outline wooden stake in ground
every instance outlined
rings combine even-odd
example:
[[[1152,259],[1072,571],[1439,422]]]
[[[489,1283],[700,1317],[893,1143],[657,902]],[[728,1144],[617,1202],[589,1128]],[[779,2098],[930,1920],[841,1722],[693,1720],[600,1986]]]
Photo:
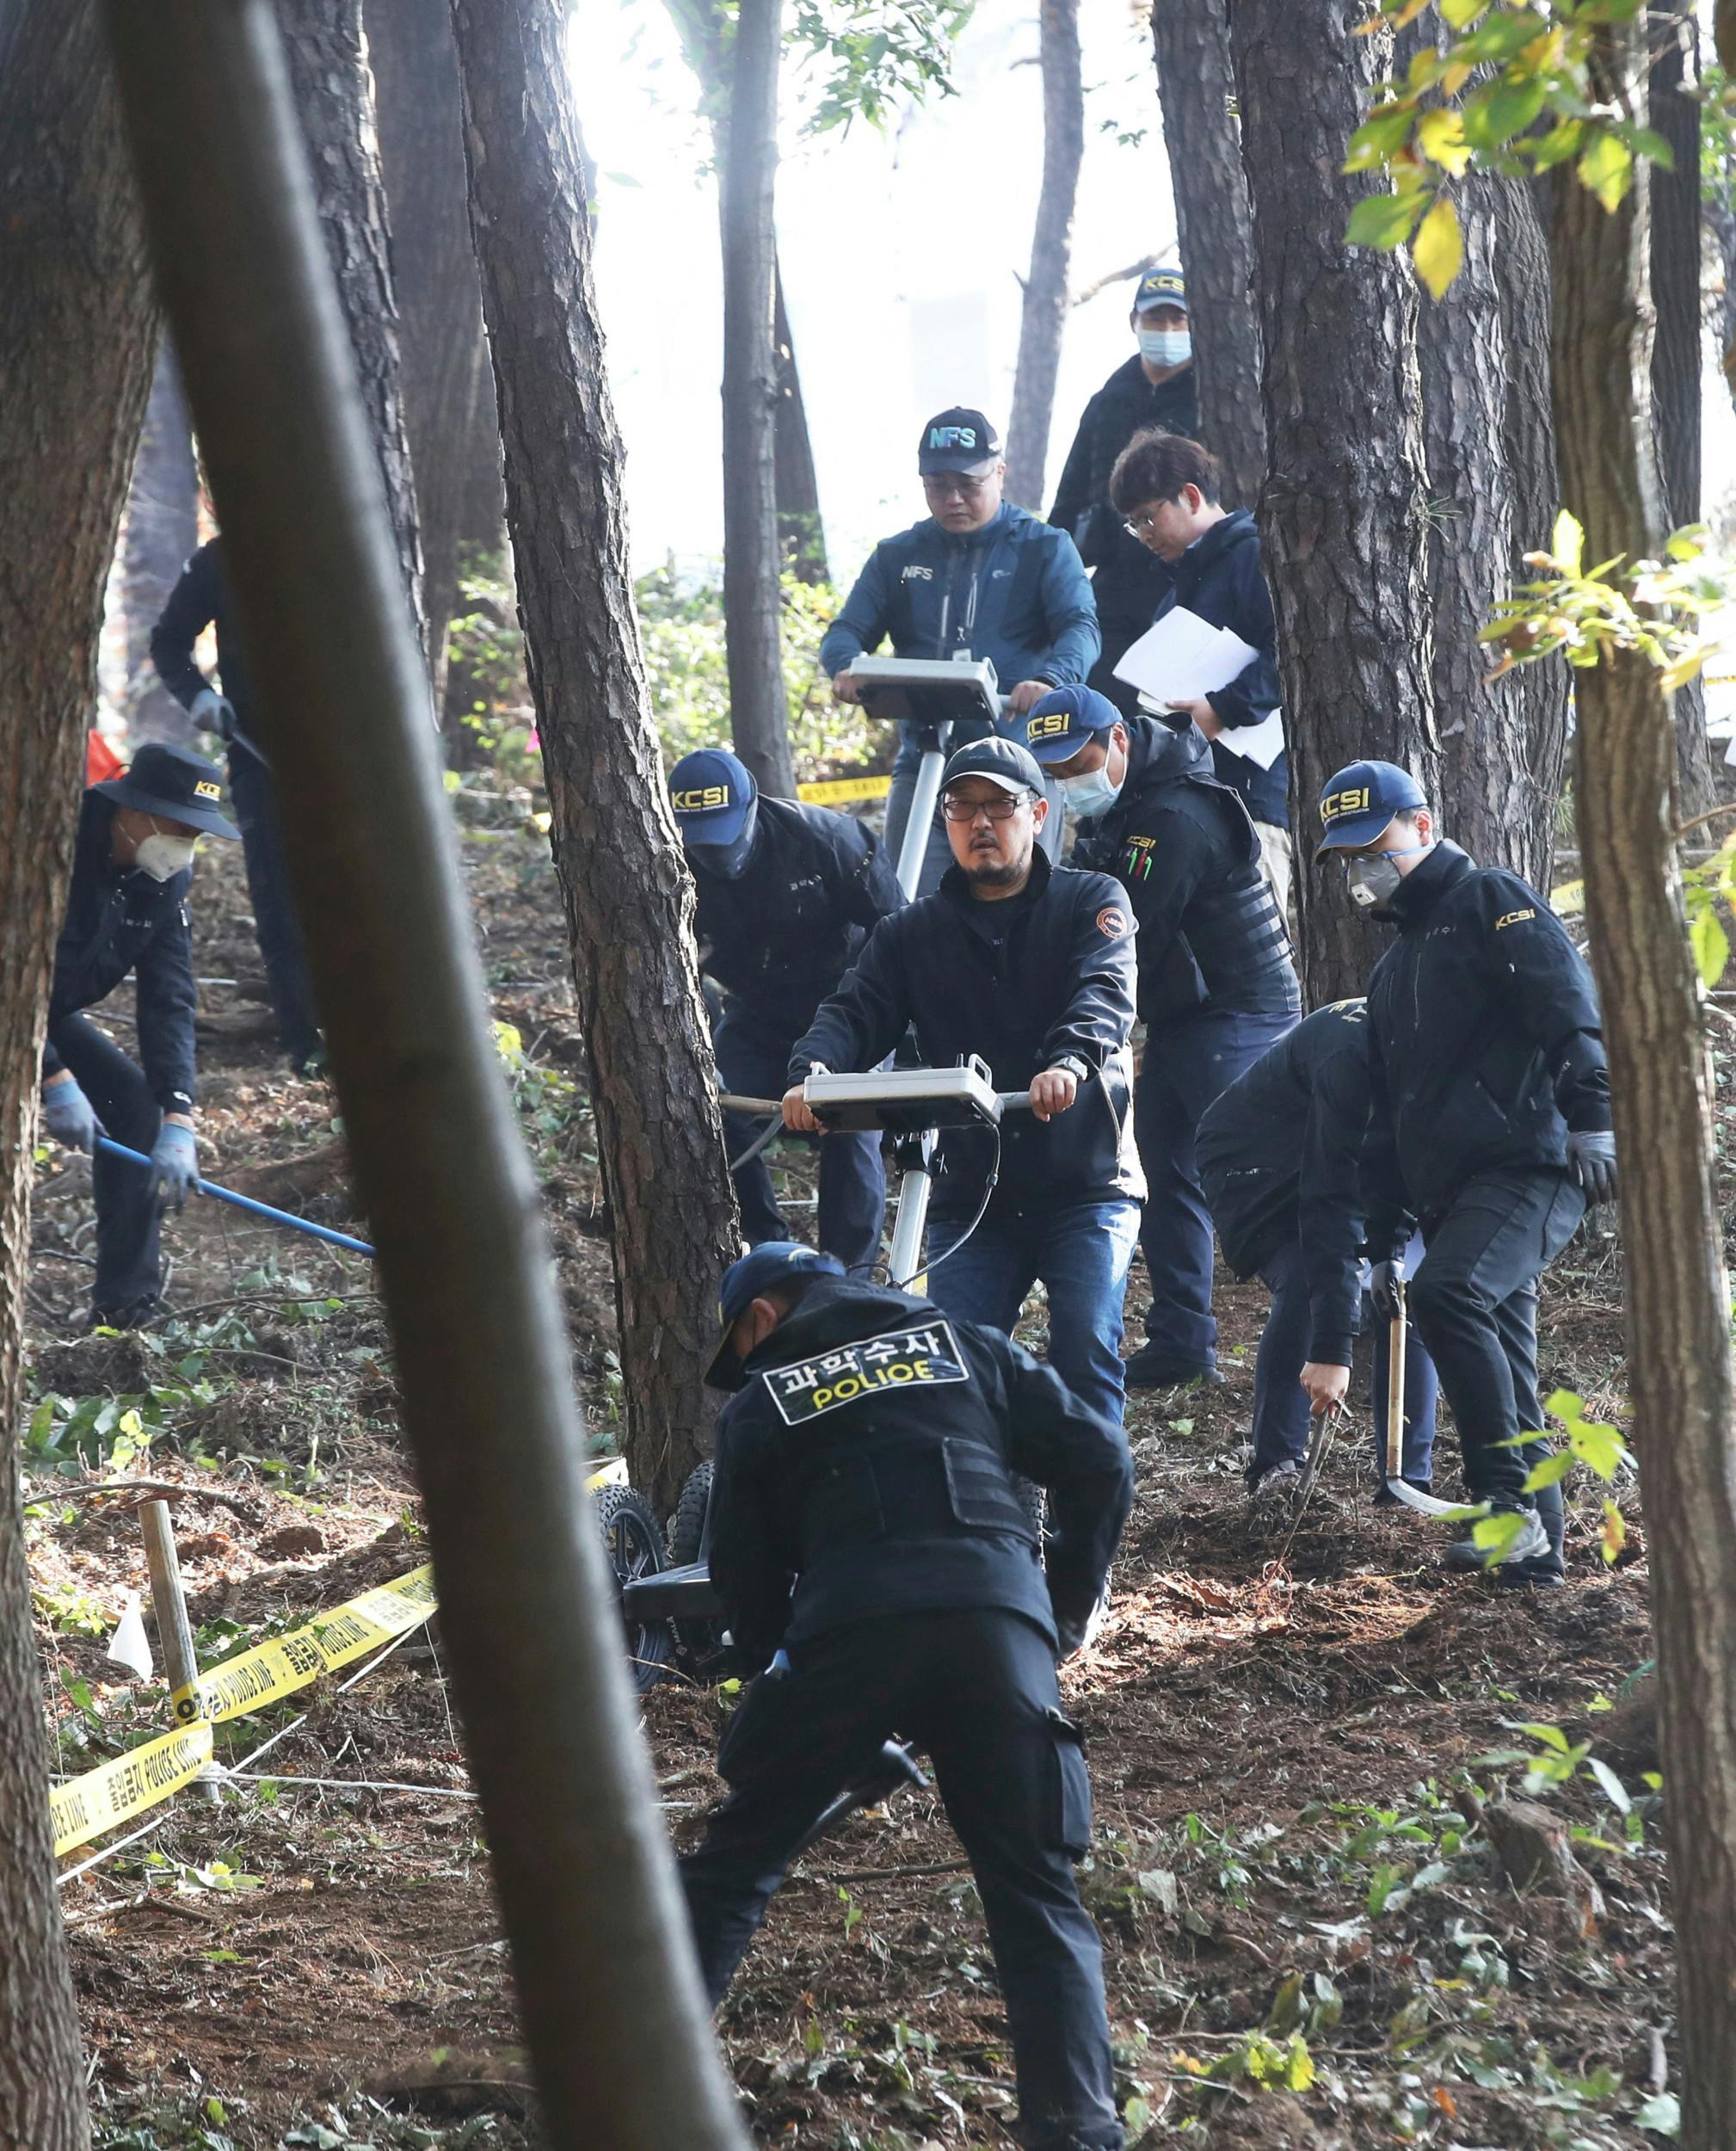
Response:
[[[537,1187],[502,1077],[427,711],[425,679],[342,319],[317,227],[270,0],[107,0],[106,15],[158,273],[224,528],[227,558],[281,801],[290,865],[397,1350],[405,1420],[427,1501],[441,1613],[551,2144],[558,2151],[739,2151],[744,2141],[712,2038],[625,1671],[599,1532],[585,1492],[584,1432],[570,1390],[566,1335]]]

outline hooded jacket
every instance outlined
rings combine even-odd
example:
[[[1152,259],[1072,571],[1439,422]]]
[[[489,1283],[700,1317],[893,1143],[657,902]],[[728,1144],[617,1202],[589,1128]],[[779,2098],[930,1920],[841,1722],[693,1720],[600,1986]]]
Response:
[[[1428,1230],[1478,1174],[1502,1168],[1566,1168],[1567,1131],[1607,1131],[1612,1125],[1600,1013],[1590,971],[1543,897],[1512,873],[1480,867],[1455,843],[1440,841],[1404,879],[1388,907],[1399,939],[1374,967],[1367,995],[1371,1112],[1361,1170],[1370,1253],[1382,1258],[1400,1244],[1413,1216]]]
[[[1133,1140],[1129,1039],[1134,1019],[1135,943],[1123,891],[1105,875],[1055,868],[1037,851],[1026,888],[1014,897],[979,902],[955,865],[935,892],[879,922],[836,992],[822,1004],[790,1060],[789,1082],[802,1082],[816,1062],[840,1073],[876,1068],[914,1023],[923,1062],[945,1068],[974,1053],[988,1062],[997,1089],[1025,1089],[1037,1073],[1063,1062],[1073,1063],[1080,1083],[1073,1106],[1043,1123],[1027,1112],[1008,1112],[1000,1128],[1000,1171],[991,1214],[1019,1214],[1111,1199],[1143,1199],[1145,1186]],[[936,1219],[973,1217],[996,1154],[994,1131],[970,1126],[944,1131],[932,1205]]]
[[[736,1647],[757,1670],[779,1649],[851,1622],[896,1613],[1001,1608],[1029,1618],[1051,1640],[1078,1634],[1100,1592],[1131,1499],[1132,1476],[1124,1435],[1080,1403],[1051,1371],[999,1333],[943,1315],[924,1298],[824,1276],[811,1282],[791,1312],[743,1363],[745,1385],[724,1407],[717,1426],[709,1561]],[[1035,1531],[1013,1482],[1015,1474],[1047,1487],[1050,1498],[1046,1581]]]
[[[1100,641],[1091,584],[1070,537],[1008,502],[980,530],[953,536],[931,516],[877,545],[822,643],[820,663],[829,678],[887,638],[898,658],[971,658],[992,662],[1003,693],[1027,678],[1063,686],[1083,681],[1099,653]],[[988,735],[988,721],[967,720],[954,726],[954,746]]]
[[[1257,1014],[1299,1014],[1301,1005],[1287,929],[1259,861],[1259,843],[1241,797],[1216,779],[1210,746],[1194,724],[1177,730],[1157,718],[1127,718],[1128,765],[1121,792],[1109,812],[1084,823],[1074,858],[1117,876],[1127,890],[1137,927],[1138,1013],[1147,1023],[1173,1020],[1207,1008]]]
[[[1115,371],[1087,403],[1061,476],[1049,521],[1073,535],[1085,564],[1094,570],[1093,585],[1100,619],[1137,634],[1149,624],[1166,585],[1162,564],[1129,532],[1109,499],[1109,481],[1115,462],[1137,433],[1154,428],[1198,438],[1197,368],[1191,364],[1159,385],[1151,384],[1137,353]]]

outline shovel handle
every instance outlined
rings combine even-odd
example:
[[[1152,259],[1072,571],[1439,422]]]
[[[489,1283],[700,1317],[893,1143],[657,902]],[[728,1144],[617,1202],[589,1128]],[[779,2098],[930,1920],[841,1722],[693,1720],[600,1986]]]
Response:
[[[1404,1284],[1400,1279],[1396,1287],[1398,1306],[1390,1323],[1386,1428],[1385,1476],[1388,1481],[1396,1481],[1401,1475],[1402,1445],[1405,1425],[1407,1326]]]

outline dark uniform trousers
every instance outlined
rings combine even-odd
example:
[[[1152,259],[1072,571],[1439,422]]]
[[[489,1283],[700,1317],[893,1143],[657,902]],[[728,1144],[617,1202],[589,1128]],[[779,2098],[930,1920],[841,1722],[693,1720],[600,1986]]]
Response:
[[[1479,1174],[1462,1190],[1444,1216],[1423,1221],[1427,1252],[1407,1289],[1407,1311],[1435,1363],[1459,1430],[1468,1485],[1474,1499],[1511,1507],[1530,1499],[1521,1491],[1529,1470],[1550,1451],[1541,1439],[1517,1448],[1500,1445],[1520,1433],[1541,1432],[1544,1419],[1537,1389],[1536,1313],[1538,1279],[1571,1240],[1584,1216],[1586,1200],[1576,1182],[1563,1168],[1522,1166]],[[1554,1484],[1537,1492],[1536,1504],[1559,1552],[1562,1513],[1561,1489]]]
[[[99,1149],[93,1161],[92,1177],[96,1217],[96,1264],[92,1304],[102,1313],[114,1314],[158,1294],[160,1287],[160,1213],[152,1173]],[[77,1013],[57,1021],[52,1029],[52,1045],[84,1092],[105,1134],[130,1149],[150,1153],[157,1139],[163,1116],[143,1070],[87,1016]]]
[[[885,1205],[885,1177],[877,1132],[838,1132],[819,1137],[817,1240],[820,1248],[836,1256],[851,1273],[866,1272],[879,1254]],[[714,1047],[721,1088],[742,1095],[780,1100],[787,1086],[787,1068],[797,1034],[752,1012],[737,995],[729,997],[715,1032]],[[745,1237],[750,1246],[791,1236],[776,1197],[768,1163],[761,1152],[734,1174]],[[733,1160],[751,1146],[763,1125],[728,1111],[723,1115],[728,1154]]]
[[[1007,1610],[979,1610],[882,1616],[835,1628],[791,1648],[791,1674],[755,1680],[724,1735],[718,1766],[732,1789],[699,1847],[680,1863],[704,1980],[715,2006],[754,1936],[802,1838],[842,1786],[871,1773],[883,1741],[896,1734],[914,1740],[930,1754],[948,1818],[970,1858],[989,1933],[1013,2044],[1023,2140],[1030,2151],[1117,2151],[1124,2140],[1116,2111],[1099,1936],[1079,1897],[1071,1861],[1089,1848],[1090,1793],[1079,1736],[1060,1712],[1052,1646],[1035,1624]]]
[[[299,1063],[319,1045],[317,1015],[307,969],[304,941],[292,894],[274,785],[269,771],[249,749],[237,743],[229,749],[228,772],[236,820],[242,834],[247,880],[258,941],[281,1047],[293,1063]]]

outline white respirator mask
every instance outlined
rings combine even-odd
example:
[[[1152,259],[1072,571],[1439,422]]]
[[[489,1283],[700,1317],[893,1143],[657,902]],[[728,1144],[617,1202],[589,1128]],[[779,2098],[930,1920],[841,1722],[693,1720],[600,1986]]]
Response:
[[[196,839],[153,833],[139,841],[134,858],[135,866],[157,883],[164,883],[192,866],[196,848]]]

